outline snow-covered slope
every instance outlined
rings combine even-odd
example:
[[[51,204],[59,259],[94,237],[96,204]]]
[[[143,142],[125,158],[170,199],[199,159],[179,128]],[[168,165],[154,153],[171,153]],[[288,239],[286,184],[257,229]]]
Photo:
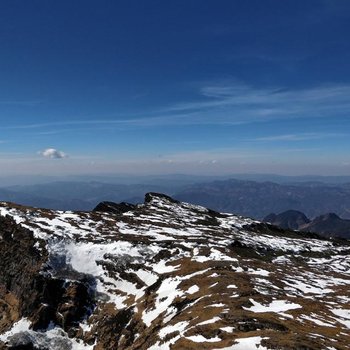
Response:
[[[4,348],[14,349],[21,344],[30,344],[35,349],[149,349],[153,350],[182,349],[350,349],[350,245],[345,241],[333,241],[284,230],[246,218],[228,214],[220,214],[205,208],[175,201],[167,196],[151,193],[146,195],[145,204],[109,212],[64,212],[30,208],[6,203],[0,203],[0,216],[9,215],[20,226],[13,224],[13,231],[25,229],[26,234],[34,234],[30,249],[39,263],[43,259],[38,275],[41,282],[33,287],[40,291],[24,309],[20,305],[26,301],[18,289],[12,288],[11,277],[1,278],[0,297],[5,306],[0,338]],[[0,251],[4,244],[11,247],[22,244],[15,234],[3,234],[0,221]],[[10,298],[17,312],[10,312]],[[51,285],[59,285],[59,294]],[[11,266],[17,261],[8,261]]]

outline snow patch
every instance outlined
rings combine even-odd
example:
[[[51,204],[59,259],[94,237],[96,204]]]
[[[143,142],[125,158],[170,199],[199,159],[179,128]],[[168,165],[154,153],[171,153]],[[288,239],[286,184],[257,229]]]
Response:
[[[259,303],[252,299],[249,299],[253,306],[249,308],[245,307],[242,307],[246,310],[251,311],[256,313],[273,312],[277,313],[282,312],[288,311],[289,310],[301,308],[300,304],[291,303],[284,300],[273,300],[270,304],[266,305],[266,306]]]
[[[187,339],[192,341],[193,342],[199,343],[206,342],[218,342],[222,340],[218,337],[210,338],[205,338],[204,336],[200,335],[193,335],[195,336],[190,336],[186,337]]]
[[[193,294],[199,291],[200,290],[198,286],[196,285],[194,285],[190,287],[186,292],[186,293],[191,294]]]
[[[251,350],[255,349],[262,350],[267,350],[269,349],[265,347],[261,345],[260,345],[262,340],[268,338],[263,338],[259,336],[255,337],[250,337],[246,338],[236,339],[237,344],[231,345],[233,346],[217,349],[214,350]]]
[[[331,312],[335,315],[339,317],[337,320],[339,322],[343,324],[348,328],[350,328],[350,309],[332,309]]]

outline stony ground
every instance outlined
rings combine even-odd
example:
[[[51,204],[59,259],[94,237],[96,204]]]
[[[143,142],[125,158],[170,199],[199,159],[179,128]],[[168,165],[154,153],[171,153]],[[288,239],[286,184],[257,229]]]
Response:
[[[2,315],[0,322],[0,349],[128,349],[132,350],[203,349],[243,350],[258,349],[350,349],[350,246],[348,241],[328,240],[291,231],[285,231],[272,226],[230,214],[220,214],[205,208],[178,202],[160,194],[148,194],[144,205],[132,206],[98,207],[104,211],[84,212],[63,212],[29,208],[7,203],[0,203],[0,269],[0,308]]]

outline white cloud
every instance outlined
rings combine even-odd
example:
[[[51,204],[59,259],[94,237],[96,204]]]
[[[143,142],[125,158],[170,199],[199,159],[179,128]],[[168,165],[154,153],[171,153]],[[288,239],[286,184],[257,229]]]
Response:
[[[66,153],[63,152],[53,148],[48,148],[38,153],[40,154],[44,157],[46,158],[57,159],[67,158],[68,157]]]

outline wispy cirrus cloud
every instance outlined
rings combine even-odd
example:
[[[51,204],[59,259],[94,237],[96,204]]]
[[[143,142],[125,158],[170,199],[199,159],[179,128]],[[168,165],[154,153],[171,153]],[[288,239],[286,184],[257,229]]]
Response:
[[[207,84],[197,89],[197,99],[193,98],[191,102],[177,103],[162,108],[154,107],[152,111],[143,114],[138,113],[123,116],[118,115],[105,118],[101,116],[78,119],[63,117],[57,121],[52,121],[0,126],[0,130],[10,130],[21,129],[32,130],[36,129],[45,132],[56,131],[63,129],[66,133],[71,130],[104,127],[113,128],[138,128],[197,125],[239,125],[260,122],[294,119],[334,118],[347,116],[350,109],[350,85],[331,85],[299,89],[286,89],[282,87],[270,88],[258,88],[243,84],[236,83],[226,84]]]
[[[168,111],[181,111],[185,112],[196,111],[203,111],[216,112],[219,117],[219,121],[227,122],[252,121],[295,117],[304,118],[328,116],[331,111],[333,114],[340,113],[346,113],[350,105],[350,85],[333,85],[303,89],[265,88],[256,88],[240,84],[211,85],[205,86],[200,89],[201,100],[193,102],[177,104],[168,108]]]
[[[277,141],[304,141],[322,139],[333,138],[344,137],[349,136],[349,134],[343,133],[301,133],[297,134],[290,134],[274,135],[263,137],[256,138],[252,141],[266,141],[270,142]]]
[[[98,118],[74,120],[66,120],[50,122],[7,125],[0,126],[0,130],[30,130],[49,129],[54,128],[54,130],[41,132],[41,134],[45,134],[58,133],[61,127],[66,129],[62,131],[70,131],[76,129],[87,129],[96,130],[96,127],[104,128],[121,127],[148,127],[178,124],[183,125],[194,122],[194,116],[198,113],[182,113],[167,115],[150,115],[138,118],[122,118],[118,117],[115,119],[106,119]]]

